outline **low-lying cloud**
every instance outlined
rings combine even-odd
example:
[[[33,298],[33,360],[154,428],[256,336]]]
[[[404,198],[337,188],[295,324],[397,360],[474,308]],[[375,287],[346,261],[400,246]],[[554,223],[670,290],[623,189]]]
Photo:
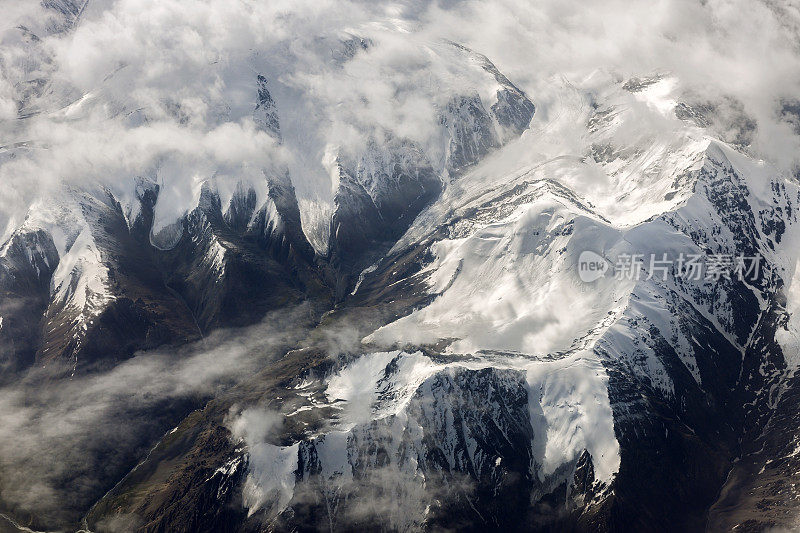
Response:
[[[310,312],[304,305],[295,309],[269,314],[261,324],[241,329],[219,331],[199,342],[173,350],[163,349],[139,354],[108,372],[54,381],[34,369],[17,384],[0,389],[0,499],[21,517],[30,512],[53,527],[75,522],[112,485],[128,472],[155,441],[191,410],[200,407],[211,397],[249,376],[282,354],[285,347],[294,345],[308,331]]]
[[[203,180],[263,180],[263,168],[289,168],[306,220],[323,229],[337,183],[330,171],[339,150],[358,152],[371,135],[386,131],[416,141],[431,155],[441,149],[436,111],[453,93],[487,90],[486,77],[441,43],[457,41],[488,57],[537,104],[537,120],[546,120],[568,87],[589,95],[596,89],[592,76],[598,69],[619,80],[660,72],[674,75],[687,98],[716,106],[722,134],[736,136],[741,121],[751,121],[745,148],[789,173],[797,167],[800,144],[795,117],[781,108],[800,94],[800,11],[788,2],[737,0],[580,1],[466,0],[376,2],[357,0],[90,0],[75,28],[54,32],[53,13],[38,3],[4,1],[0,26],[0,241],[15,229],[37,199],[56,196],[61,185],[104,184],[124,198],[135,185],[135,177],[154,173],[163,190],[155,217],[164,226],[193,206]],[[270,317],[261,326],[217,334],[191,347],[140,354],[107,373],[51,383],[35,371],[15,385],[0,390],[0,499],[56,522],[74,516],[90,502],[184,412],[267,363],[276,349],[303,333],[304,311]],[[252,118],[258,74],[265,75],[278,107],[283,143],[257,128]],[[358,337],[345,331],[328,335],[331,351],[349,351]]]

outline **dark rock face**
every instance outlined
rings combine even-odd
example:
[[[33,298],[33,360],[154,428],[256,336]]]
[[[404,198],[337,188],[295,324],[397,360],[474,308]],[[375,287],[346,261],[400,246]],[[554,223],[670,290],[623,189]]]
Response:
[[[268,215],[266,206],[256,213],[248,230],[249,234],[255,236],[277,260],[311,264],[315,262],[315,254],[304,233],[301,224],[300,212],[294,188],[287,173],[267,177],[268,187],[268,197],[273,204],[278,215],[278,220],[271,219]]]
[[[658,75],[643,77],[632,77],[623,84],[623,89],[630,92],[639,92],[660,81],[662,77]]]
[[[528,127],[535,111],[535,107],[519,89],[512,85],[502,89],[497,92],[497,102],[492,105],[491,109],[493,114],[501,126],[507,129],[517,136],[521,135]]]
[[[406,141],[391,139],[384,145],[371,144],[366,153],[356,162],[340,163],[340,186],[334,201],[335,209],[331,224],[330,264],[337,273],[336,294],[340,299],[352,286],[354,276],[382,256],[406,230],[421,211],[441,193],[442,181],[419,148]]]
[[[359,53],[369,49],[374,44],[370,39],[354,35],[346,39],[342,40],[337,44],[340,46],[336,46],[331,49],[331,56],[335,63],[342,65],[354,57]]]
[[[388,242],[387,228],[377,207],[368,193],[360,182],[350,174],[342,170],[340,174],[340,185],[335,200],[336,207],[331,224],[331,237],[333,242],[331,254],[335,262],[337,257],[344,271],[356,271],[363,261],[360,256],[376,241],[383,243]]]
[[[464,171],[510,140],[519,136],[527,129],[535,111],[535,105],[485,57],[452,42],[456,49],[479,64],[500,86],[496,94],[497,100],[488,111],[477,93],[453,97],[440,113],[439,119],[445,144],[443,168],[437,170],[420,149],[411,142],[388,134],[380,142],[373,139],[364,152],[355,157],[341,156],[338,163],[340,184],[334,201],[335,211],[331,222],[329,259],[335,273],[333,283],[337,298],[343,297],[351,288],[358,273],[379,259],[406,230],[417,215],[441,193],[445,179],[439,172],[445,172],[452,177]],[[369,46],[352,44],[348,49]]]
[[[345,529],[375,528],[398,529],[406,527],[433,529],[440,527],[482,528],[515,527],[517,520],[513,511],[526,505],[534,482],[530,471],[532,430],[527,409],[528,400],[522,373],[489,369],[475,371],[463,370],[439,372],[420,386],[404,413],[357,427],[348,432],[343,449],[331,434],[300,443],[298,454],[298,470],[294,496],[287,509],[271,522],[271,527],[280,530],[312,527],[322,529],[329,523]],[[345,471],[330,475],[332,455],[341,454]],[[370,501],[368,505],[351,504]]]
[[[187,342],[199,334],[192,318],[181,301],[165,290],[163,277],[141,225],[128,226],[119,203],[107,192],[99,191],[96,195],[83,194],[80,200],[82,211],[98,253],[109,273],[107,291],[108,305],[99,310],[95,319],[88,323],[83,322],[78,310],[70,304],[70,300],[51,300],[45,313],[41,331],[41,343],[37,355],[37,364],[68,365],[73,372],[79,368],[86,369],[128,357],[141,348],[151,348],[167,342]],[[142,218],[152,217],[152,190],[142,195]],[[80,276],[86,275],[77,269],[70,276],[71,291],[78,286]]]
[[[713,107],[707,104],[699,104],[692,106],[682,102],[675,106],[675,114],[678,119],[686,121],[690,121],[700,127],[707,127],[711,124],[707,116],[713,111]]]
[[[587,450],[583,451],[576,464],[573,480],[574,493],[583,497],[590,496],[595,480],[594,467],[591,456]]]
[[[724,97],[718,100],[712,101],[694,97],[691,102],[681,102],[676,106],[674,111],[677,118],[685,121],[689,121],[702,128],[711,128],[725,142],[739,146],[746,146],[750,145],[757,127],[757,121],[745,112],[743,104],[734,98]]]
[[[485,56],[456,43],[450,43],[457,49],[479,64],[486,72],[492,75],[500,87],[497,92],[497,100],[491,107],[492,116],[501,127],[500,137],[506,141],[510,136],[515,137],[521,135],[529,126],[535,112],[535,106],[521,90],[516,86]]]
[[[228,210],[223,216],[224,221],[230,229],[238,233],[244,232],[248,227],[256,209],[257,196],[254,190],[250,189],[245,190],[240,183],[232,196]]]
[[[771,301],[768,311],[753,333],[753,340],[744,355],[742,378],[737,389],[738,395],[746,401],[743,412],[743,433],[740,439],[740,454],[730,468],[716,500],[708,511],[708,530],[729,530],[736,527],[745,531],[763,531],[772,528],[793,528],[798,497],[796,488],[798,459],[796,454],[798,409],[797,405],[798,383],[794,376],[782,382],[781,376],[785,376],[785,364],[781,348],[774,337],[786,315],[779,297]]]
[[[82,279],[88,275],[80,265],[67,276],[64,300],[52,299],[51,282],[59,258],[51,239],[45,232],[15,235],[3,260],[2,282],[6,292],[4,322],[0,335],[13,335],[14,342],[6,345],[3,357],[10,369],[23,370],[33,364],[62,366],[69,372],[106,366],[129,356],[139,349],[149,349],[167,343],[186,343],[219,326],[248,325],[260,319],[267,311],[311,298],[329,298],[316,268],[314,255],[299,226],[300,216],[293,190],[284,178],[271,180],[269,198],[273,215],[267,216],[267,205],[255,213],[255,192],[238,190],[224,215],[218,196],[207,187],[202,193],[199,206],[182,220],[176,232],[179,237],[172,249],[164,250],[151,246],[150,228],[159,188],[151,184],[140,189],[140,212],[135,220],[128,222],[118,202],[106,191],[80,195],[81,212],[107,277],[102,302],[89,320],[74,303],[75,291],[84,291]]]
[[[207,187],[202,192],[198,208],[189,213],[183,223],[183,236],[174,248],[159,254],[159,260],[166,266],[166,284],[184,300],[202,332],[221,326],[244,325],[255,322],[268,311],[302,301],[310,293],[325,293],[312,269],[309,245],[299,231],[288,233],[283,231],[284,220],[267,220],[264,212],[256,213],[252,225],[244,222],[252,217],[253,192],[235,194],[227,217],[223,215],[219,197]],[[276,209],[279,216],[285,213],[299,222],[296,200],[293,206],[288,202]],[[279,201],[283,198],[279,189],[274,195]]]
[[[0,367],[5,376],[28,367],[33,363],[39,344],[36,325],[40,323],[50,297],[50,278],[58,264],[58,253],[51,237],[42,230],[29,233],[15,234],[7,244],[7,251],[4,257],[0,258],[0,317],[3,317],[0,326]]]
[[[484,107],[480,97],[476,94],[469,96],[454,97],[447,105],[441,118],[442,124],[446,128],[450,140],[447,150],[447,168],[452,172],[458,172],[474,164],[500,145],[498,137],[489,114]]]
[[[800,134],[800,101],[792,99],[782,99],[779,103],[779,109],[778,113],[782,120],[790,124],[795,132],[795,133]]]
[[[277,140],[281,140],[280,126],[277,107],[267,87],[267,79],[261,75],[257,75],[257,87],[258,93],[257,100],[257,104],[253,112],[253,118],[256,124],[260,129],[269,133]]]
[[[48,31],[54,33],[66,31],[73,27],[79,19],[87,3],[87,0],[44,0],[40,3],[53,14],[51,18],[48,22]]]

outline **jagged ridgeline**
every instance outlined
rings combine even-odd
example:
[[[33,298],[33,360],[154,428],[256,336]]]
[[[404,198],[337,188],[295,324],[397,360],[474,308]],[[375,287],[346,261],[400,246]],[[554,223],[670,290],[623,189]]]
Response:
[[[80,71],[81,81],[63,71],[55,43],[78,31],[89,12],[96,29],[117,20],[87,2],[51,0],[36,6],[40,18],[2,34],[23,52],[12,63],[12,119],[1,123],[0,166],[21,173],[58,168],[58,176],[0,213],[8,227],[0,256],[0,529],[167,532],[226,531],[715,531],[796,528],[798,461],[798,279],[800,187],[758,154],[759,124],[747,104],[728,94],[697,95],[678,75],[664,71],[622,76],[616,71],[546,78],[506,67],[461,44],[419,36],[395,20],[311,36],[259,36],[231,54],[203,48],[171,76],[153,74],[135,58]],[[759,260],[746,278],[734,274],[688,277],[685,257]],[[775,114],[786,131],[795,131],[799,106],[784,98]],[[580,258],[589,251],[608,272],[588,281],[580,276]],[[612,275],[620,257],[646,258],[638,275]]]
[[[353,288],[360,272],[387,252],[424,208],[439,196],[446,180],[459,174],[525,130],[534,113],[534,104],[485,58],[458,46],[458,56],[465,61],[477,59],[482,70],[497,83],[496,101],[484,104],[477,94],[454,96],[440,112],[439,131],[445,149],[442,162],[434,164],[421,147],[390,132],[369,140],[362,153],[339,156],[336,166],[338,184],[330,217],[330,240],[325,251],[314,250],[307,238],[289,168],[279,163],[263,169],[253,179],[235,182],[223,193],[220,180],[202,182],[197,202],[185,215],[166,224],[155,220],[162,189],[159,167],[136,179],[130,196],[119,198],[110,187],[68,188],[34,208],[8,241],[3,259],[15,265],[5,270],[2,284],[7,287],[9,304],[24,310],[18,319],[12,311],[5,314],[6,326],[0,333],[16,341],[5,343],[3,359],[11,369],[31,364],[66,364],[72,371],[130,357],[137,349],[149,349],[164,343],[190,341],[217,327],[243,325],[258,321],[269,311],[312,299],[324,307],[342,300]],[[283,144],[279,109],[269,90],[269,80],[258,74],[253,81],[252,120],[279,146]],[[25,313],[45,316],[38,332],[31,329]],[[31,283],[38,287],[31,305],[12,304],[12,299],[34,297],[27,289]],[[66,236],[56,247],[52,235]],[[33,246],[13,246],[25,240]]]

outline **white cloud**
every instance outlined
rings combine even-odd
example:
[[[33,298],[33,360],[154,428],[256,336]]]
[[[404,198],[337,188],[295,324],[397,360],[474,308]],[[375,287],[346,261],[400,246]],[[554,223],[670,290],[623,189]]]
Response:
[[[670,72],[680,81],[679,89],[718,99],[725,94],[737,100],[757,123],[752,149],[787,170],[794,165],[800,143],[789,127],[777,120],[777,101],[797,94],[800,88],[799,15],[788,7],[763,2],[663,0],[638,4],[616,0],[589,3],[572,1],[475,0],[463,2],[390,2],[336,1],[111,0],[90,2],[77,28],[70,32],[46,36],[40,5],[14,6],[2,31],[0,61],[0,132],[4,145],[33,140],[38,148],[17,153],[12,160],[0,153],[0,181],[8,188],[0,194],[0,229],[18,223],[33,200],[62,180],[101,180],[119,185],[173,157],[182,171],[169,176],[167,187],[182,193],[160,209],[163,220],[182,214],[196,197],[196,182],[219,172],[235,175],[262,164],[275,149],[248,122],[255,103],[255,75],[262,72],[269,80],[284,126],[288,163],[304,212],[304,224],[323,230],[336,185],[322,162],[328,146],[357,151],[371,131],[389,130],[418,142],[432,153],[436,151],[436,108],[454,93],[470,90],[491,93],[490,83],[442,43],[443,38],[461,42],[487,55],[514,81],[531,94],[545,117],[550,103],[564,96],[553,76],[565,76],[578,86],[598,67],[623,78],[657,71]],[[11,119],[15,105],[36,79],[50,80],[42,99],[28,104],[44,112],[23,121]],[[16,27],[24,23],[43,40],[36,47]],[[372,46],[363,51],[356,39],[350,53],[343,41],[354,36],[366,38]]]
[[[573,90],[586,100],[610,80],[667,71],[677,80],[676,93],[719,103],[726,97],[757,123],[750,150],[788,171],[800,153],[800,138],[777,114],[778,101],[800,95],[800,16],[793,6],[752,0],[658,0],[653,2],[552,0],[501,0],[374,2],[363,0],[92,0],[74,31],[47,35],[48,16],[38,2],[3,1],[0,28],[0,237],[16,227],[37,199],[55,194],[61,184],[104,183],[124,196],[136,176],[154,173],[164,188],[155,219],[164,226],[194,205],[203,179],[260,180],[262,167],[288,165],[298,193],[306,225],[324,233],[337,180],[330,171],[337,150],[357,150],[372,131],[388,130],[415,140],[432,152],[436,143],[436,109],[454,93],[469,90],[491,93],[491,81],[441,42],[449,38],[485,54],[535,101],[540,118],[554,113]],[[79,380],[33,394],[23,386],[0,391],[0,464],[24,465],[26,484],[3,488],[2,497],[26,505],[59,505],[49,481],[84,459],[75,449],[74,434],[91,434],[115,442],[104,422],[122,400],[146,408],[167,394],[207,394],[209,383],[252,369],[254,362],[240,348],[210,351],[177,362],[156,354],[135,358],[107,375]],[[279,109],[285,141],[282,147],[253,125],[257,73],[266,75]],[[557,149],[580,152],[580,123],[549,132]],[[669,126],[671,118],[652,113],[637,127],[618,134],[634,136]],[[329,336],[329,343],[345,351],[355,340],[346,331]],[[356,44],[350,61],[343,41],[355,35],[370,40],[368,50]],[[729,121],[733,104],[720,107],[721,122]],[[28,436],[26,448],[19,446],[20,435]],[[16,120],[19,105],[28,117]],[[647,107],[633,98],[625,105]]]
[[[251,327],[217,332],[201,341],[177,349],[152,351],[137,355],[108,371],[59,381],[51,379],[45,371],[33,369],[12,385],[0,388],[0,498],[52,525],[73,522],[112,484],[129,470],[134,457],[143,457],[152,443],[163,435],[166,424],[174,424],[190,406],[201,405],[209,398],[254,374],[283,353],[282,347],[294,344],[308,332],[309,309],[300,307],[268,315],[262,323]],[[262,439],[278,419],[266,419],[256,410],[246,410],[234,431],[249,439]]]

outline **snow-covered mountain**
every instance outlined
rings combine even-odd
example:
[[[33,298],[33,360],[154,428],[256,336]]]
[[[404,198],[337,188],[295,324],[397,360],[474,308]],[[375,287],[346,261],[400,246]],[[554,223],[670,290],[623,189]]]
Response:
[[[583,95],[565,85],[563,109],[465,172],[456,173],[384,256],[365,269],[320,329],[358,318],[363,346],[331,361],[312,335],[309,348],[287,353],[285,360],[177,427],[178,435],[205,435],[199,443],[163,441],[150,458],[149,472],[177,452],[191,458],[175,472],[174,483],[156,486],[153,474],[131,475],[89,514],[90,525],[112,514],[146,516],[155,529],[198,520],[212,528],[234,523],[277,530],[379,527],[393,529],[476,528],[616,530],[673,528],[718,530],[740,523],[794,525],[792,492],[769,492],[776,475],[789,488],[792,479],[784,466],[774,468],[768,450],[793,448],[797,431],[787,429],[797,360],[790,287],[797,259],[797,185],[769,166],[714,138],[714,131],[681,117],[679,100],[668,106],[674,79],[656,76],[646,87],[608,79],[602,95]],[[588,283],[579,278],[578,257],[589,249],[612,263],[620,255],[761,257],[759,269],[750,278],[689,276],[676,261],[651,272],[648,263],[636,279],[607,275]],[[579,122],[586,152],[553,156],[547,133]],[[628,138],[628,123],[642,120],[642,115],[659,114],[671,128]],[[539,164],[529,164],[518,154],[538,149]],[[182,492],[186,478],[195,480],[189,493]],[[120,499],[129,490],[141,495],[131,500]],[[782,423],[779,438],[768,429]]]
[[[56,476],[19,475],[34,461],[11,451],[21,436],[0,436],[0,523],[13,529],[102,531],[522,530],[529,531],[753,531],[797,528],[798,428],[798,285],[800,184],[772,155],[790,145],[764,148],[759,136],[796,129],[796,106],[784,99],[774,125],[760,123],[737,97],[698,87],[671,69],[622,76],[612,69],[552,76],[527,86],[472,47],[410,29],[413,9],[386,12],[379,23],[333,19],[320,35],[265,35],[252,21],[282,19],[294,26],[292,11],[262,14],[255,5],[223,22],[241,33],[235,41],[200,7],[187,24],[209,29],[214,47],[201,47],[192,31],[146,33],[137,4],[47,1],[2,33],[3,103],[0,173],[11,185],[0,192],[3,241],[0,247],[0,408],[48,408],[28,391],[91,381],[165,352],[178,361],[196,352],[220,354],[217,334],[250,336],[248,326],[302,314],[303,322],[258,356],[258,371],[202,388],[192,376],[171,396],[116,411],[121,437],[107,442],[89,436]],[[72,47],[95,38],[119,45],[119,61],[81,63]],[[182,51],[168,60],[140,56],[125,46],[130,27],[151,37],[146,50]],[[152,395],[121,382],[106,394],[125,399]],[[62,434],[55,428],[29,441],[44,449]],[[121,44],[103,40],[109,28],[119,33]],[[84,424],[76,413],[64,426]]]
[[[451,186],[413,225],[388,256],[364,273],[351,306],[410,298],[409,313],[366,336],[365,343],[404,348],[400,351],[365,354],[331,375],[318,395],[284,413],[285,418],[308,417],[307,410],[339,414],[329,430],[310,430],[294,445],[264,443],[246,435],[244,499],[248,508],[280,530],[304,526],[341,528],[376,521],[391,529],[443,527],[508,528],[650,529],[657,522],[679,529],[726,528],[739,523],[793,525],[791,493],[715,504],[719,491],[743,493],[769,482],[752,471],[751,461],[768,468],[761,441],[787,389],[796,370],[795,341],[783,331],[789,322],[783,290],[795,269],[797,185],[695,128],[676,124],[670,135],[631,146],[607,144],[601,156],[596,147],[637,114],[612,107],[624,97],[625,85],[618,83],[608,98],[584,109],[589,153],[545,160],[541,165],[504,175],[496,168],[509,162],[490,160]],[[762,257],[761,272],[752,279],[687,280],[674,264],[661,276],[623,281],[606,276],[589,285],[578,278],[578,255],[588,249],[611,258],[625,253]],[[602,206],[603,197],[623,202],[634,193],[637,213],[620,213]],[[581,179],[601,169],[607,180],[581,191]],[[622,176],[648,180],[634,190]],[[294,387],[304,390],[313,386],[306,379]]]

